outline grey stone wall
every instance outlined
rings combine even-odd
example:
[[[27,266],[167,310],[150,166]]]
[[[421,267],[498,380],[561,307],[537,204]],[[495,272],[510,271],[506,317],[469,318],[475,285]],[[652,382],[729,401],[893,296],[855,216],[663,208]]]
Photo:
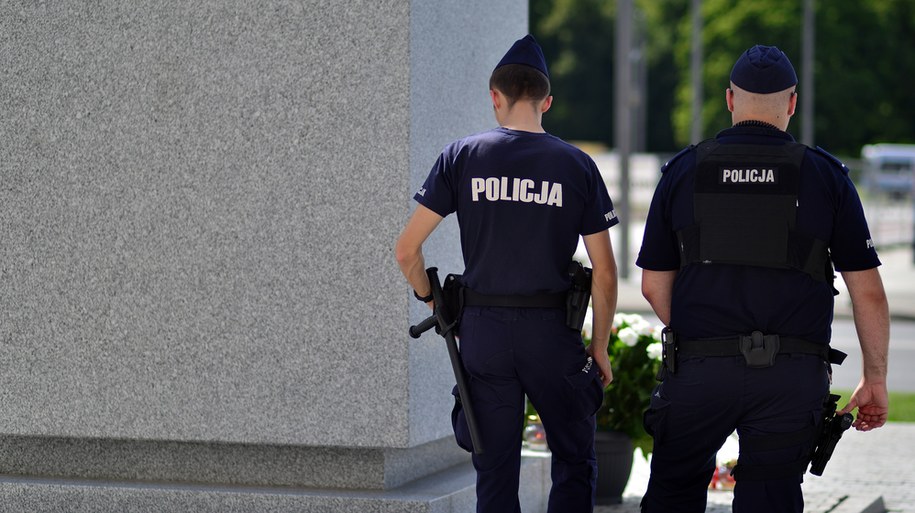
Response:
[[[239,465],[258,469],[244,484],[389,488],[467,459],[448,445],[451,377],[443,345],[432,335],[410,341],[404,329],[427,314],[411,297],[393,259],[393,243],[413,207],[411,199],[443,145],[454,138],[494,126],[485,81],[507,46],[527,31],[526,2],[363,0],[340,2],[265,0],[0,2],[0,447],[0,473],[94,479],[148,479],[231,483]],[[448,273],[462,270],[455,222],[449,219],[429,244],[428,261]],[[359,467],[372,468],[368,482],[360,482]],[[314,470],[306,477],[295,474],[303,464]]]
[[[409,160],[409,5],[401,1],[347,2],[63,2],[3,4],[3,24],[2,161],[0,261],[0,338],[3,342],[0,406],[0,432],[57,436],[328,445],[406,446],[407,345],[398,337],[405,319],[389,306],[404,295],[389,250],[403,211],[390,184],[403,183]]]

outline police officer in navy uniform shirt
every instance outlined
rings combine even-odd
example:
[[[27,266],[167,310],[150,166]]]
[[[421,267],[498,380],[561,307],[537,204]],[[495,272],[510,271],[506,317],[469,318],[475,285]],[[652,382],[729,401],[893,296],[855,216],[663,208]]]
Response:
[[[415,199],[419,204],[397,242],[397,259],[417,298],[431,302],[421,245],[446,215],[457,212],[465,270],[461,281],[470,293],[458,328],[463,362],[470,376],[470,391],[486,452],[472,455],[477,474],[477,512],[510,513],[519,511],[520,446],[526,393],[541,416],[551,450],[553,484],[549,501],[550,513],[593,511],[597,467],[594,449],[595,413],[602,401],[602,390],[612,379],[607,350],[610,327],[616,304],[617,273],[607,228],[619,223],[597,167],[585,153],[542,130],[541,119],[552,103],[547,67],[539,44],[529,35],[515,42],[490,75],[490,96],[499,127],[458,140],[444,148]],[[593,344],[585,349],[580,331],[566,326],[564,306],[555,304],[533,306],[539,299],[561,296],[570,288],[569,268],[581,234],[592,265]],[[460,414],[454,416],[456,439],[465,450],[471,448]],[[483,306],[476,300],[497,297],[507,306]]]
[[[787,56],[776,47],[754,46],[740,56],[733,68],[725,98],[734,124],[711,139],[685,149],[665,165],[651,205],[637,265],[643,269],[642,292],[676,339],[675,368],[666,367],[663,382],[655,389],[644,424],[655,439],[649,484],[642,502],[642,512],[705,512],[707,487],[713,474],[716,452],[735,428],[740,439],[733,510],[740,512],[802,512],[801,484],[828,389],[831,355],[828,351],[834,302],[833,267],[840,272],[850,294],[864,362],[863,379],[840,414],[858,408],[854,426],[863,432],[884,425],[887,414],[886,372],[889,331],[888,309],[877,258],[858,196],[845,167],[821,148],[812,149],[797,143],[785,130],[797,104],[796,75]]]

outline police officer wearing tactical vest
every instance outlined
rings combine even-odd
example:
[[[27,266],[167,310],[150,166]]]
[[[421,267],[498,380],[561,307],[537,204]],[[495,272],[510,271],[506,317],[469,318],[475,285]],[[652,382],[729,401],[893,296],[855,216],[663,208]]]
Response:
[[[785,131],[797,104],[797,76],[787,56],[776,47],[754,46],[741,55],[732,69],[726,100],[734,124],[711,139],[683,150],[665,165],[650,208],[637,265],[643,269],[642,292],[666,328],[665,366],[645,417],[645,427],[654,438],[650,480],[641,504],[643,512],[704,512],[707,487],[714,471],[716,451],[736,428],[740,442],[733,510],[741,512],[803,512],[801,484],[815,440],[829,386],[830,365],[838,363],[844,355],[829,348],[834,301],[834,269],[840,272],[850,295],[864,363],[862,380],[841,413],[858,410],[853,425],[862,432],[883,426],[888,415],[886,382],[889,315],[877,257],[859,199],[845,167],[825,151],[800,145]]]
[[[490,79],[490,95],[496,119],[500,127],[463,138],[445,147],[415,199],[419,204],[399,238],[396,249],[398,263],[420,301],[432,300],[421,246],[445,215],[457,212],[465,269],[463,274],[464,306],[458,329],[462,359],[468,375],[476,420],[485,451],[472,457],[477,474],[477,512],[519,513],[520,448],[525,393],[541,415],[552,454],[552,487],[549,500],[550,513],[593,511],[597,468],[594,450],[595,413],[602,401],[602,389],[612,378],[607,351],[611,323],[616,304],[617,276],[608,228],[618,223],[611,200],[595,164],[585,153],[542,130],[541,119],[552,103],[547,66],[541,49],[531,35],[516,41],[495,68]],[[569,268],[581,234],[593,268],[591,280],[594,344],[585,349],[580,329],[567,326],[566,297],[572,283]],[[471,443],[459,406],[451,416],[458,444],[470,451]]]

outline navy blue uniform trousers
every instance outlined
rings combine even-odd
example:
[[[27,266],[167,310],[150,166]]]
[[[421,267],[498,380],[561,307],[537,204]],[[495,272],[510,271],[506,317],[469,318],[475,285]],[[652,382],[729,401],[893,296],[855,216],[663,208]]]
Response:
[[[471,457],[477,473],[477,511],[481,513],[515,513],[521,511],[518,494],[519,486],[521,437],[526,393],[540,415],[552,455],[552,487],[549,499],[549,513],[593,512],[597,471],[596,457],[594,449],[595,413],[602,401],[603,392],[596,365],[587,366],[587,355],[579,332],[565,326],[565,310],[559,309],[488,307],[466,307],[459,328],[462,359],[470,377],[469,385],[485,453]],[[457,442],[467,450],[471,447],[462,413],[456,408],[453,418]]]
[[[676,374],[669,374],[655,390],[645,417],[645,427],[654,438],[650,480],[641,507],[644,513],[705,512],[707,488],[714,470],[716,453],[727,437],[736,429],[739,437],[752,437],[797,432],[820,424],[824,399],[828,391],[828,365],[818,356],[798,354],[777,355],[774,366],[763,368],[747,368],[743,357],[694,357],[681,359]],[[804,506],[801,488],[802,474],[774,479],[758,480],[740,479],[738,473],[732,508],[735,513],[802,512]],[[738,465],[771,465],[788,464],[808,454],[814,441],[812,435],[809,440],[777,449],[750,451],[741,446]]]

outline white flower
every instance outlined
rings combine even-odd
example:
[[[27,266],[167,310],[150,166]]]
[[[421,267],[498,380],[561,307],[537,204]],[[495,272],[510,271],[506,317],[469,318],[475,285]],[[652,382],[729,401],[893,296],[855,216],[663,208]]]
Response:
[[[639,335],[636,331],[629,327],[621,329],[618,333],[618,337],[626,346],[632,347],[636,345],[639,339]]]
[[[660,360],[662,357],[662,344],[659,342],[649,344],[646,348],[646,352],[651,359]]]
[[[625,325],[630,327],[640,325],[646,322],[642,316],[638,314],[617,313],[614,315],[612,327],[617,328],[623,325]]]
[[[624,319],[627,324],[631,326],[645,322],[644,318],[638,314],[624,314]]]
[[[612,328],[618,328],[624,323],[627,316],[626,314],[618,313],[616,313],[613,318],[612,324]]]
[[[640,318],[638,322],[629,325],[634,330],[641,336],[651,336],[653,327],[649,322],[645,320]]]

